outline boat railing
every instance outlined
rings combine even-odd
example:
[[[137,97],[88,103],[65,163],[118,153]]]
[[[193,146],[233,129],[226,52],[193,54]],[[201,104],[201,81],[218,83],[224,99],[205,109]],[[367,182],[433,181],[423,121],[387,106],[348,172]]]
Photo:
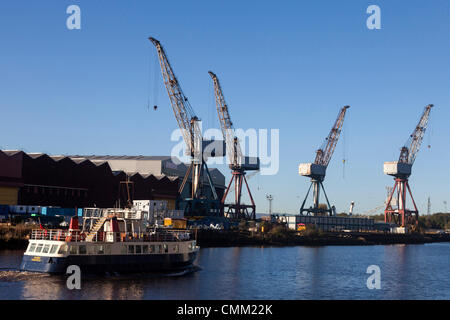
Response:
[[[121,241],[126,242],[149,242],[147,241],[154,242],[168,242],[185,241],[190,239],[190,235],[189,231],[185,230],[159,230],[157,231],[141,233],[121,233]]]
[[[168,229],[166,230],[161,231],[157,231],[154,233],[150,233],[151,237],[152,237],[151,241],[181,241],[188,240],[190,239],[190,235],[189,231],[183,230],[172,230]],[[160,240],[153,240],[154,238],[157,239],[162,239]]]
[[[110,208],[84,208],[83,214],[83,218],[88,219],[99,219],[103,217],[110,217],[108,218],[114,217],[122,219],[138,219],[138,220],[142,218],[142,212],[139,210],[126,209]]]
[[[115,241],[119,240],[123,242],[144,242],[148,241],[155,242],[168,242],[185,241],[190,239],[190,235],[189,231],[183,230],[157,230],[159,231],[140,233],[115,233],[116,235]],[[87,235],[77,230],[47,229],[37,229],[32,231],[30,238],[32,240],[51,240],[55,241],[78,242],[85,241]],[[104,242],[106,239],[106,232],[102,231],[96,233],[89,242]]]
[[[49,240],[58,241],[75,242],[79,242],[84,240],[84,235],[78,231],[71,231],[59,229],[37,229],[32,231],[30,238],[32,240]]]

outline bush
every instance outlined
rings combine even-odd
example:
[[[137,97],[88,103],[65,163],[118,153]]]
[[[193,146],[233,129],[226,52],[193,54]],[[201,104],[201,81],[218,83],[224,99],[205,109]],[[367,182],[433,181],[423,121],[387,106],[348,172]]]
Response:
[[[239,223],[238,228],[240,231],[247,231],[248,227],[247,226],[247,222],[245,220],[241,220]]]
[[[314,225],[307,225],[305,230],[304,230],[300,233],[304,236],[311,237],[315,237],[323,235],[323,232]]]

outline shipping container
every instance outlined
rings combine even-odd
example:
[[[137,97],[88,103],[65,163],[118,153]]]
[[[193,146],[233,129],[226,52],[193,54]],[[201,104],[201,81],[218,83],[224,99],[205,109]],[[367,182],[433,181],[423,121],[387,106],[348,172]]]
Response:
[[[0,205],[0,214],[3,215],[8,215],[10,211],[9,205]]]
[[[21,205],[13,205],[15,206],[10,206],[10,210],[12,213],[21,214],[26,214],[27,212],[27,206]]]
[[[41,212],[41,207],[39,206],[27,206],[27,213],[32,214],[37,214]]]
[[[186,229],[187,227],[187,219],[172,219],[172,224],[173,228],[180,229]]]

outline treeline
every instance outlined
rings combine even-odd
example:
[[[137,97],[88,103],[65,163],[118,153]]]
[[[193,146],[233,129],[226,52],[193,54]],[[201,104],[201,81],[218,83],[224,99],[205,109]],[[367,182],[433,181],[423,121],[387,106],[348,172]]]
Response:
[[[450,213],[434,213],[436,214],[429,215],[425,215],[419,216],[419,227],[423,228],[432,229],[450,229]]]
[[[419,215],[419,228],[422,229],[450,229],[450,213],[434,213],[436,214],[428,215]],[[375,219],[375,221],[384,221],[384,214],[379,214],[381,215],[376,215],[370,217]]]
[[[419,227],[423,229],[441,229],[450,230],[450,213],[435,213],[431,215],[419,215]],[[371,215],[370,218],[372,218],[377,222],[384,222],[384,214],[379,214],[377,215]],[[337,216],[348,216],[346,213],[342,213]],[[355,217],[360,217],[356,213]]]

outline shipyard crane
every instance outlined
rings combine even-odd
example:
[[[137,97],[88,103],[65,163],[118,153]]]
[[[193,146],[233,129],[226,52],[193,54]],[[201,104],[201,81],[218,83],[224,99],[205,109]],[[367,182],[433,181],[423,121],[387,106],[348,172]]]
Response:
[[[309,215],[320,215],[333,214],[333,210],[330,204],[323,185],[323,181],[325,177],[327,167],[335,150],[342,128],[346,111],[350,106],[344,106],[340,111],[336,120],[332,128],[323,145],[316,151],[316,155],[314,163],[303,163],[299,165],[299,174],[311,178],[311,183],[305,198],[301,206],[300,211],[301,216],[305,214]],[[322,189],[327,202],[327,207],[325,208],[319,205],[320,188]],[[313,206],[306,208],[305,207],[311,188],[313,188]]]
[[[394,177],[395,184],[390,193],[385,209],[385,222],[390,223],[394,223],[400,227],[405,228],[405,233],[410,228],[415,229],[418,224],[418,217],[419,213],[412,194],[408,181],[408,179],[411,174],[412,167],[419,151],[427,126],[430,113],[433,106],[434,105],[430,104],[425,107],[419,122],[405,144],[401,149],[399,160],[394,162],[384,162],[384,173]],[[411,199],[414,207],[413,210],[407,209],[406,205],[407,195],[407,191]]]
[[[210,147],[213,142],[204,140],[202,134],[199,124],[200,120],[195,114],[187,98],[183,92],[179,83],[170,64],[164,49],[159,41],[152,37],[148,38],[156,47],[161,68],[163,79],[177,123],[181,131],[189,153],[191,158],[191,162],[180,185],[179,191],[180,197],[184,196],[183,189],[184,191],[188,179],[191,174],[191,190],[190,197],[182,199],[184,209],[186,215],[195,215],[199,216],[208,215],[219,215],[221,211],[221,205],[205,160],[203,149],[206,147]],[[203,191],[203,175],[205,172],[213,199],[209,201]],[[209,156],[221,156],[219,152],[215,155],[213,151]]]
[[[225,215],[233,219],[255,219],[256,211],[256,206],[251,193],[246,177],[246,171],[259,170],[259,158],[255,157],[243,157],[238,137],[235,135],[235,131],[230,116],[229,112],[218,77],[213,72],[209,71],[209,74],[213,80],[215,96],[216,106],[220,124],[224,139],[226,143],[227,154],[229,159],[229,166],[232,171],[232,177],[224,194],[222,200],[224,210],[226,209]],[[242,187],[244,182],[252,205],[246,205],[241,203],[242,191]],[[226,199],[231,187],[234,180],[234,190],[235,196],[234,203],[229,204],[225,204]]]

